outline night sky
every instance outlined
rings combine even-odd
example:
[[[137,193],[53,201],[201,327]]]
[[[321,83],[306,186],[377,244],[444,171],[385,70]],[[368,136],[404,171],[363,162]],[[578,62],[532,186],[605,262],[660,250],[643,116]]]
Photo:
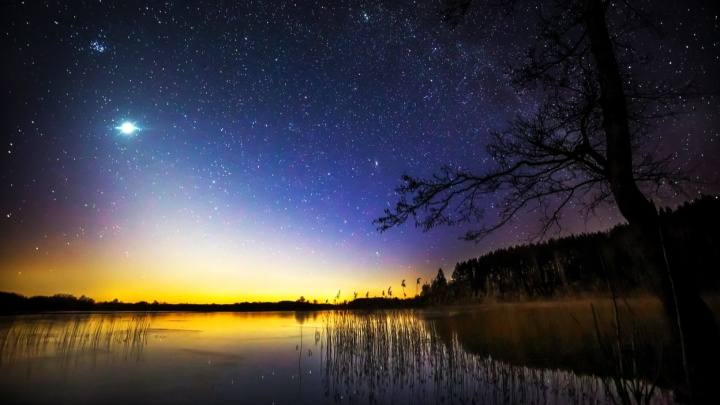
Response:
[[[440,21],[437,1],[75,1],[5,0],[2,4],[2,93],[0,203],[0,290],[29,295],[67,293],[103,300],[225,303],[305,298],[331,302],[340,289],[342,300],[358,295],[378,296],[390,286],[402,298],[401,280],[406,279],[408,296],[414,295],[418,276],[427,282],[442,267],[449,278],[455,263],[501,247],[524,243],[536,224],[531,213],[478,244],[458,240],[465,227],[441,228],[425,233],[409,224],[381,234],[371,222],[397,201],[394,189],[403,173],[428,176],[445,164],[482,170],[490,164],[485,153],[489,130],[502,128],[508,119],[536,111],[537,100],[533,92],[518,93],[510,85],[505,66],[518,58],[536,32],[528,14],[506,17],[498,10],[476,6],[455,30]],[[720,22],[714,1],[673,2],[663,27],[669,35],[644,39],[642,45],[657,58],[651,74],[670,81],[696,79],[699,84],[715,91],[720,68]],[[690,170],[700,182],[718,182],[720,147],[720,104],[716,96],[690,101],[684,115],[658,123],[654,136],[661,153],[673,153],[677,166]],[[589,221],[569,215],[568,233],[605,229],[623,220],[610,209]],[[657,199],[659,205],[673,205],[703,193],[718,193],[716,185],[688,184],[688,195]]]

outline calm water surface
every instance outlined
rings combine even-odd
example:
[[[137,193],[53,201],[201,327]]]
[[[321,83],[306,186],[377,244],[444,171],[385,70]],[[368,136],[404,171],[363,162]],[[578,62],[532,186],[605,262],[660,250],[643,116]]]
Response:
[[[532,358],[507,358],[497,346],[510,345],[510,352],[517,351],[515,344],[532,345],[532,340],[509,340],[501,334],[531,333],[508,331],[499,319],[508,319],[502,311],[484,316],[478,312],[460,314],[402,311],[363,313],[341,312],[189,313],[135,314],[131,313],[30,315],[0,318],[0,397],[3,403],[74,404],[116,403],[192,404],[201,403],[287,404],[360,403],[508,403],[586,403],[609,404],[618,393],[613,381],[543,362]],[[494,339],[486,333],[480,339],[469,339],[463,328],[492,327],[499,330]],[[672,403],[669,392],[656,390],[654,403]],[[493,359],[493,349],[497,351],[504,360]],[[541,359],[555,357],[543,351]],[[545,339],[536,335],[539,346]],[[548,334],[541,327],[536,334]],[[472,335],[483,334],[473,329]]]

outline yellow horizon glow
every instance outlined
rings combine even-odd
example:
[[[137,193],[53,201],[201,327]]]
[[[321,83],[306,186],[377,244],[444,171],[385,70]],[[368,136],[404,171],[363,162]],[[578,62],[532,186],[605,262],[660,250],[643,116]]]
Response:
[[[353,292],[341,293],[340,299],[336,300],[326,291],[310,292],[306,294],[299,293],[281,294],[255,294],[239,292],[229,292],[221,293],[209,291],[195,291],[191,293],[184,291],[167,291],[157,294],[144,290],[140,291],[114,290],[113,289],[90,291],[82,289],[63,288],[57,289],[25,287],[10,288],[3,291],[20,294],[26,297],[41,296],[51,296],[57,294],[70,294],[76,297],[86,296],[93,299],[97,302],[111,302],[116,299],[124,303],[151,302],[156,301],[160,303],[175,304],[218,304],[223,305],[241,303],[271,303],[283,301],[296,301],[302,296],[309,302],[316,300],[318,304],[332,303],[341,303],[346,300],[350,303],[354,298]],[[382,296],[380,292],[376,292],[377,288],[371,286],[361,291],[374,291],[368,297],[373,298]],[[392,298],[409,299],[415,296],[414,287],[411,295],[409,290],[407,297],[398,296],[395,292]],[[365,298],[365,293],[358,293],[357,298]]]
[[[249,266],[243,271],[233,271],[234,266],[206,268],[196,267],[191,263],[181,266],[177,261],[169,264],[154,260],[121,262],[91,255],[72,258],[66,261],[41,258],[12,263],[13,272],[0,272],[0,290],[20,294],[28,297],[40,295],[49,296],[61,293],[92,298],[97,302],[118,300],[126,303],[158,301],[173,304],[187,303],[196,304],[231,304],[245,302],[266,302],[295,301],[302,297],[311,302],[316,299],[318,303],[351,301],[356,291],[359,297],[381,297],[390,285],[395,297],[402,299],[402,289],[397,271],[378,271],[374,267],[345,265],[344,271],[335,271],[337,264],[319,268],[317,263],[299,263],[293,269],[285,260],[273,267]],[[418,273],[407,269],[403,278],[407,279],[407,299],[415,295],[414,281]],[[340,299],[335,299],[340,289]]]
[[[393,297],[403,298],[401,280],[406,279],[408,299],[415,295],[415,281],[418,276],[426,280],[437,273],[436,264],[418,265],[416,259],[396,240],[389,241],[380,238],[372,243],[352,234],[341,240],[318,232],[309,236],[294,229],[290,224],[269,222],[263,225],[264,232],[254,231],[250,224],[201,224],[184,211],[168,216],[145,207],[130,225],[69,239],[65,234],[39,238],[27,237],[14,240],[10,255],[0,266],[0,291],[14,292],[25,296],[71,294],[77,297],[84,295],[98,302],[118,300],[128,303],[144,301],[153,302],[208,304],[230,304],[242,302],[263,302],[296,301],[302,296],[310,302],[329,303],[351,301],[356,291],[359,297],[382,297],[382,292],[392,285]],[[448,278],[452,270],[446,269]],[[141,218],[153,218],[144,222]]]

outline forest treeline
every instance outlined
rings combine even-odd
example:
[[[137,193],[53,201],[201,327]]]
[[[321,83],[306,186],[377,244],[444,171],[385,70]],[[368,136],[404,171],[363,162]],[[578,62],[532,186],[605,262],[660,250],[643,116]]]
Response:
[[[310,311],[336,308],[331,304],[323,304],[304,301],[256,302],[245,302],[230,304],[196,304],[184,303],[178,304],[162,303],[155,301],[151,303],[144,301],[132,303],[126,303],[116,299],[112,301],[97,302],[93,299],[85,296],[77,297],[70,294],[57,294],[50,296],[40,296],[26,297],[19,294],[7,292],[0,292],[0,313],[59,311],[95,311],[99,312],[110,311],[138,311],[142,312],[159,311],[224,312],[282,311]]]
[[[625,225],[619,225],[606,232],[587,233],[549,240],[543,243],[529,244],[494,251],[479,257],[457,263],[449,280],[441,268],[433,280],[423,286],[420,299],[429,303],[476,302],[488,298],[505,301],[577,296],[587,294],[607,294],[611,292],[628,295],[642,293],[650,289],[653,281],[649,272],[645,271],[641,252],[630,229]],[[716,196],[704,196],[692,202],[685,203],[673,211],[668,208],[660,210],[664,247],[668,261],[673,266],[682,266],[682,270],[692,274],[702,292],[720,292],[720,198]]]

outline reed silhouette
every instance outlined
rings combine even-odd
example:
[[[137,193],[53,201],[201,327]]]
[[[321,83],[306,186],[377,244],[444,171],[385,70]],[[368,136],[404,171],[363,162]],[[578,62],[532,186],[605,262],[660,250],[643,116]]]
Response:
[[[571,371],[536,368],[516,365],[471,353],[464,349],[456,334],[449,339],[442,338],[432,324],[416,316],[412,310],[384,310],[368,312],[337,311],[325,314],[323,336],[325,376],[325,395],[339,400],[346,399],[351,403],[391,403],[395,404],[450,403],[518,404],[569,403],[616,404],[633,397],[623,390],[633,387],[647,393],[648,403],[673,403],[672,392],[656,389],[650,383],[637,379],[621,384],[597,376],[581,375]]]
[[[64,366],[89,358],[94,362],[101,356],[111,356],[139,360],[147,340],[150,323],[148,314],[109,314],[73,314],[66,317],[36,315],[30,318],[24,317],[20,320],[11,319],[0,337],[0,364],[10,364],[26,359],[30,359],[52,354],[58,357]]]

